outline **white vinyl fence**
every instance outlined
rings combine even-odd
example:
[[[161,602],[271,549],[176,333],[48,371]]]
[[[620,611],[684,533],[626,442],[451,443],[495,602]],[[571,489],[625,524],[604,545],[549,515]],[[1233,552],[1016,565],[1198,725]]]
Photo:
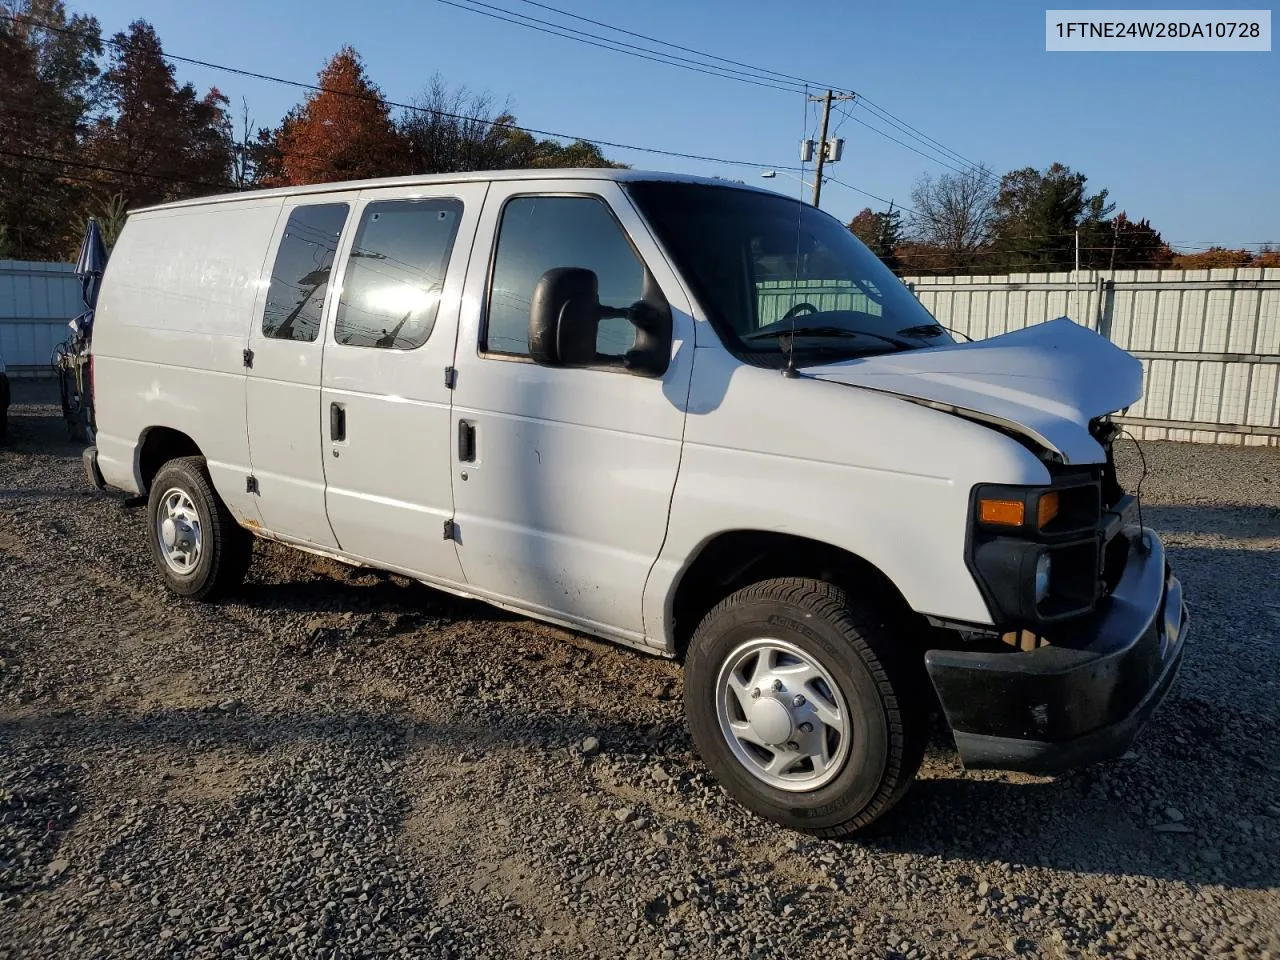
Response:
[[[71,264],[0,260],[0,355],[4,360],[10,376],[53,376],[51,357],[55,346],[70,337],[69,321],[84,311],[79,281]]]
[[[1280,446],[1280,268],[1240,268],[1190,271],[1081,271],[1078,280],[1070,273],[904,278],[908,285],[939,322],[979,340],[1065,315],[1104,335],[1139,358],[1144,366],[1144,396],[1121,419],[1139,438]]]

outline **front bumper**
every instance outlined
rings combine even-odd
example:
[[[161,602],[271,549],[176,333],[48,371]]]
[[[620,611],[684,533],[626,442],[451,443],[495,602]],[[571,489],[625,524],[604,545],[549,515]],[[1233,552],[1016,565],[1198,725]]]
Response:
[[[963,764],[970,769],[988,768],[1051,773],[1118,756],[1126,750],[1171,688],[1180,665],[1189,620],[1180,583],[1168,567],[1162,542],[1154,532],[1130,526],[1121,535],[1131,539],[1128,562],[1112,593],[1100,602],[1095,612],[1059,632],[1052,645],[1026,652],[928,651],[925,663],[951,727]]]

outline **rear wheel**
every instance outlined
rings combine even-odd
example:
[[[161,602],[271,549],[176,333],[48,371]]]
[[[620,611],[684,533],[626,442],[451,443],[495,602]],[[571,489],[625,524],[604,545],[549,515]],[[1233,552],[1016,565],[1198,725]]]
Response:
[[[751,810],[785,826],[824,837],[847,835],[867,826],[890,810],[911,784],[922,758],[925,736],[923,700],[916,697],[916,673],[899,652],[882,621],[869,611],[858,611],[841,587],[810,579],[774,579],[748,586],[725,599],[704,618],[691,642],[685,668],[685,701],[687,717],[697,750],[727,791]]]
[[[169,589],[180,596],[203,601],[215,600],[242,582],[251,558],[252,536],[238,525],[214,489],[202,457],[185,457],[169,461],[159,470],[152,483],[148,503],[148,537],[152,555]]]

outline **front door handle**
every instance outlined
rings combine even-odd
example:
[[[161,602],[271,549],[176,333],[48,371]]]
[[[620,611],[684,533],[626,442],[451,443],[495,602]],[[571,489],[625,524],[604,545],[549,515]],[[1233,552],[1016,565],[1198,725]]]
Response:
[[[330,435],[332,441],[339,442],[346,440],[346,430],[345,405],[333,401],[330,408]]]
[[[476,450],[475,425],[471,421],[459,420],[458,427],[458,458],[460,462],[474,462]]]

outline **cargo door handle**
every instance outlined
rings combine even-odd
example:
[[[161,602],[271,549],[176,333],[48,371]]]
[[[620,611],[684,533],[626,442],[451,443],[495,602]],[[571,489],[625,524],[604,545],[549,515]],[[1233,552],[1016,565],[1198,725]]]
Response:
[[[346,435],[345,405],[333,401],[330,408],[330,432],[331,440],[337,442],[345,441]]]
[[[466,420],[459,420],[458,427],[458,458],[460,462],[474,462],[476,449],[475,424]]]

